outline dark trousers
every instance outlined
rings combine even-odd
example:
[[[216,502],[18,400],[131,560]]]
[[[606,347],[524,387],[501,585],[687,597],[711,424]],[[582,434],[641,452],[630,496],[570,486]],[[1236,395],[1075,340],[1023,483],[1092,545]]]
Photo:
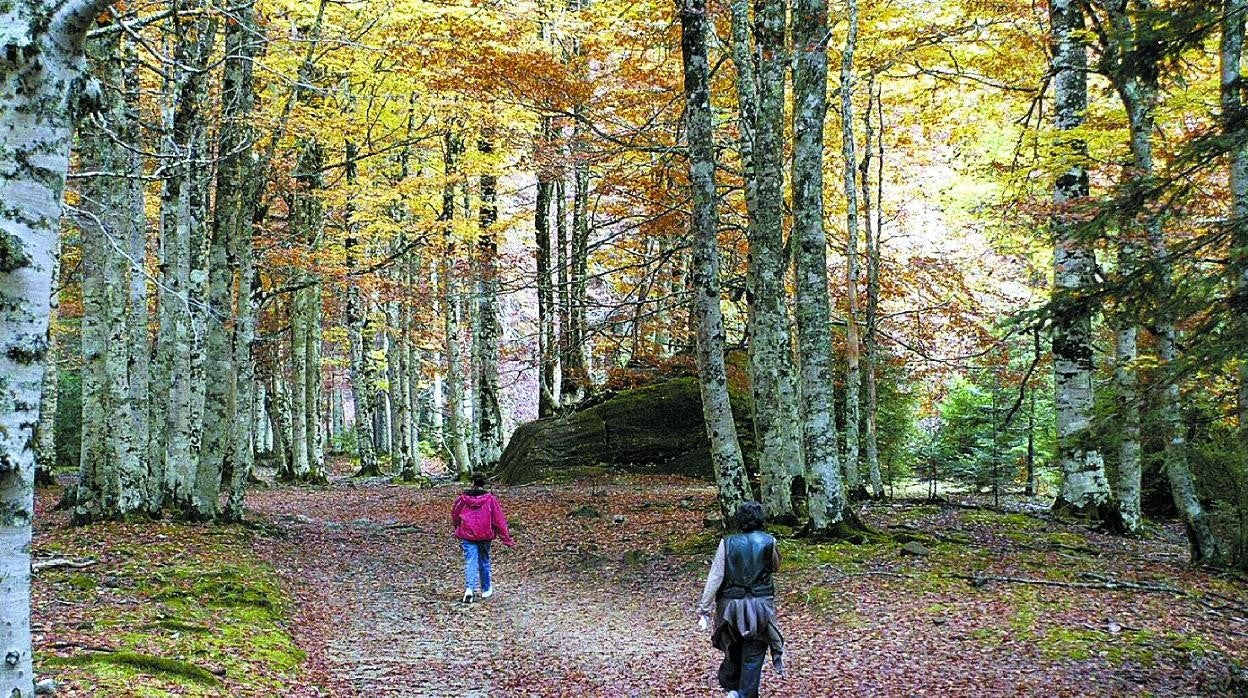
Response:
[[[721,687],[726,691],[737,690],[742,698],[758,698],[762,667],[767,649],[767,643],[755,639],[737,637],[731,643],[718,670],[718,677]]]

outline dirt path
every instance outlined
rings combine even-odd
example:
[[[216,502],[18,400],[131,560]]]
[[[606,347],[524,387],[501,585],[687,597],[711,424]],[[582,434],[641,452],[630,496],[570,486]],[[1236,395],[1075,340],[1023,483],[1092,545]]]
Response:
[[[275,527],[254,548],[286,579],[296,598],[293,632],[309,656],[310,679],[324,689],[299,695],[381,696],[719,696],[713,675],[719,658],[696,627],[692,610],[715,536],[703,533],[701,519],[713,505],[713,489],[690,481],[633,479],[617,484],[518,488],[500,493],[520,547],[495,554],[496,596],[484,603],[462,605],[462,561],[446,519],[457,488],[447,486],[423,491],[381,484],[335,483],[330,489],[276,489],[254,492],[248,502]],[[1131,579],[1162,579],[1190,590],[1217,588],[1248,603],[1244,589],[1183,568],[1181,540],[1124,541],[1026,517],[1002,521],[1001,515],[928,507],[882,507],[872,514],[876,525],[896,524],[958,538],[922,558],[899,557],[896,546],[815,546],[787,543],[788,569],[779,576],[781,615],[789,642],[787,680],[764,674],[766,696],[893,695],[1199,695],[1228,690],[1234,657],[1246,655],[1243,611],[1164,594],[1004,584],[970,585],[948,573],[969,572],[1025,578],[1077,579],[1082,570]],[[597,518],[569,515],[586,505],[597,510]]]
[[[292,584],[299,600],[297,633],[313,664],[337,694],[380,696],[588,695],[669,696],[672,689],[709,695],[714,657],[692,625],[690,599],[643,593],[645,570],[622,590],[615,575],[620,562],[601,555],[602,543],[580,539],[584,531],[603,526],[604,520],[570,519],[565,512],[579,506],[552,489],[525,488],[522,495],[502,495],[520,547],[512,552],[497,545],[494,556],[495,595],[487,601],[466,605],[457,600],[463,589],[461,553],[449,530],[448,511],[455,488],[419,491],[392,486],[350,487],[340,485],[327,492],[285,489],[259,493],[251,498],[252,507],[280,526],[286,538],[270,539],[263,552]],[[648,638],[642,654],[629,647],[625,638]],[[702,512],[689,510],[682,518],[700,522]]]

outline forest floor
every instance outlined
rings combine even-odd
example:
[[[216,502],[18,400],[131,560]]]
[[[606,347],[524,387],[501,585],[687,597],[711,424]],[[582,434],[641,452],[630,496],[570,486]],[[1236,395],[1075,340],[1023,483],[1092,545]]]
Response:
[[[35,618],[39,676],[54,676],[69,696],[716,696],[717,653],[698,629],[693,611],[717,537],[701,524],[715,506],[712,486],[683,478],[622,476],[499,490],[519,547],[494,554],[495,596],[484,603],[462,604],[462,562],[447,519],[455,486],[419,489],[377,481],[336,480],[329,488],[260,488],[248,498],[256,521],[247,526],[115,525],[68,529],[43,494],[34,552],[41,561],[57,555],[82,566],[44,569],[36,573]],[[1242,695],[1248,688],[1248,588],[1242,579],[1187,568],[1181,530],[1161,526],[1144,540],[1125,540],[1038,516],[934,504],[874,503],[862,505],[863,517],[879,531],[919,540],[923,555],[903,555],[900,542],[818,544],[784,537],[778,603],[786,637],[788,677],[764,673],[765,694],[780,696],[877,695]]]

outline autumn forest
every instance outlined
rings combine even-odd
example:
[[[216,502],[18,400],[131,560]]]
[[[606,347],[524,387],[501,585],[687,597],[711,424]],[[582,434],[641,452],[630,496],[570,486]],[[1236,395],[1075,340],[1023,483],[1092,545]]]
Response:
[[[1248,688],[1248,90],[1244,77],[1247,0],[522,0],[0,0],[0,655],[0,695],[281,696],[754,695],[698,626],[697,597],[727,548],[752,530],[741,513],[756,501],[778,557],[774,595],[785,660],[762,670],[762,695],[1244,695]],[[517,547],[493,546],[497,596],[462,531],[459,511],[465,496],[501,503]]]

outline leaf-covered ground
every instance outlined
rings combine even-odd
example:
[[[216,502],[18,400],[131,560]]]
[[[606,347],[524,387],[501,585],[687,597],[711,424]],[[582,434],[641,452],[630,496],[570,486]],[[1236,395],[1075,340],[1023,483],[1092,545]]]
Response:
[[[458,488],[448,485],[423,490],[385,483],[338,481],[329,488],[274,488],[252,494],[256,529],[177,526],[62,529],[46,518],[37,539],[37,548],[97,556],[102,562],[83,570],[41,572],[37,578],[41,657],[92,655],[81,647],[103,640],[207,667],[219,686],[103,664],[42,664],[42,673],[68,680],[71,695],[164,695],[144,688],[131,693],[90,691],[81,681],[92,673],[123,673],[134,686],[161,686],[172,695],[401,696],[639,696],[718,695],[713,676],[719,657],[696,627],[693,609],[716,538],[701,523],[714,508],[712,487],[678,478],[600,478],[576,483],[515,488],[499,491],[520,547],[495,553],[496,596],[483,603],[461,605],[462,567],[447,515]],[[1185,568],[1182,535],[1165,528],[1143,541],[1124,540],[1038,517],[948,506],[879,504],[864,506],[864,516],[877,530],[921,543],[928,555],[902,555],[900,542],[820,544],[784,539],[779,606],[789,645],[787,679],[765,673],[765,693],[778,696],[875,695],[1205,695],[1248,690],[1239,665],[1248,654],[1248,592],[1242,580]],[[237,627],[235,641],[266,637],[286,660],[307,653],[298,670],[220,636],[171,632],[160,623],[193,612],[190,622]],[[263,587],[262,615],[248,605],[223,605],[208,592],[217,584]],[[148,585],[102,586],[102,579],[129,566],[154,568],[165,590],[153,597]],[[186,568],[239,571],[235,578],[182,580]],[[116,618],[141,625],[133,637],[118,636]],[[288,631],[299,649],[280,642]]]

